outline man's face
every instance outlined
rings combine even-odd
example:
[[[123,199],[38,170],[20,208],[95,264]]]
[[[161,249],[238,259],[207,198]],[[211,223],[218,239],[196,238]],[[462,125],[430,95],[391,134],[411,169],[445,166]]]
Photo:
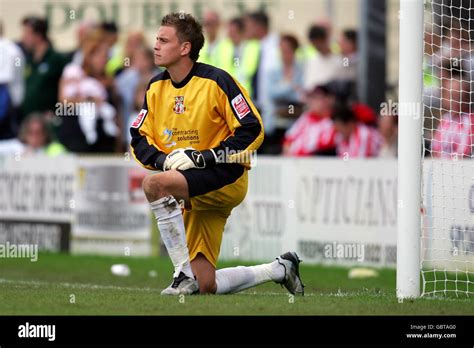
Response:
[[[189,53],[190,46],[190,42],[184,43],[180,43],[174,27],[170,26],[161,26],[158,31],[156,41],[154,48],[154,61],[156,65],[161,66],[166,68],[174,64],[187,54]]]
[[[356,50],[353,44],[353,42],[348,39],[347,38],[344,34],[341,34],[339,37],[338,42],[341,52],[342,55],[347,56],[355,52]]]
[[[217,36],[220,24],[219,21],[219,17],[214,13],[206,13],[203,20],[203,27],[206,34],[212,38],[214,38]]]
[[[349,139],[352,133],[355,126],[355,123],[351,122],[345,123],[341,121],[337,120],[338,121],[334,121],[334,127],[336,132],[342,135],[345,140]]]
[[[326,40],[324,39],[313,39],[311,42],[315,48],[319,51],[324,51],[327,46],[328,45]]]
[[[293,63],[295,54],[295,51],[289,42],[290,41],[284,40],[280,40],[280,49],[282,60],[284,63],[288,65]]]
[[[233,43],[240,43],[240,42],[242,39],[242,34],[239,27],[236,25],[232,23],[231,22],[228,26],[228,36]]]
[[[42,125],[39,121],[32,121],[28,126],[25,138],[25,140],[28,146],[30,146],[35,149],[38,149],[46,145],[46,134],[44,129]]]
[[[37,36],[38,36],[33,30],[31,26],[27,25],[22,25],[22,30],[21,41],[24,46],[26,50],[30,51],[34,49],[34,47],[36,47],[38,40]]]
[[[334,104],[335,100],[334,96],[325,94],[318,91],[308,96],[307,104],[309,109],[314,113],[318,114],[321,117],[329,117]]]
[[[246,17],[244,21],[245,25],[245,37],[249,39],[258,39],[258,25],[255,21],[248,17]]]

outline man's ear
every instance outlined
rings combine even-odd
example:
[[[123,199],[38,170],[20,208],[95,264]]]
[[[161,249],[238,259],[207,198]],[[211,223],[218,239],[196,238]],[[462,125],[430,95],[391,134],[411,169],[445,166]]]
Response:
[[[181,46],[181,55],[184,56],[189,54],[191,49],[191,43],[189,42],[184,42]]]

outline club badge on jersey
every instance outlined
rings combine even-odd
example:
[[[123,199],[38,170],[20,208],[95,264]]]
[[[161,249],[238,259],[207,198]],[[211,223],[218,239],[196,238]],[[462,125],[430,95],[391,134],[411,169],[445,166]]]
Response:
[[[176,96],[175,99],[175,105],[173,109],[173,111],[177,114],[183,114],[185,110],[184,101],[184,96]]]

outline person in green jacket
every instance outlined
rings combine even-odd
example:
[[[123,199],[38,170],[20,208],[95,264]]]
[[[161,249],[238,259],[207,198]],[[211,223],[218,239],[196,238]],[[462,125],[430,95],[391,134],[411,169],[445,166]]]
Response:
[[[55,51],[50,42],[47,35],[48,31],[48,22],[44,19],[37,17],[25,17],[22,22],[22,33],[21,44],[27,55],[25,70],[25,93],[21,109],[22,116],[19,123],[22,121],[25,116],[33,112],[39,112],[54,111],[58,95],[58,86],[61,75],[67,59],[61,54]]]

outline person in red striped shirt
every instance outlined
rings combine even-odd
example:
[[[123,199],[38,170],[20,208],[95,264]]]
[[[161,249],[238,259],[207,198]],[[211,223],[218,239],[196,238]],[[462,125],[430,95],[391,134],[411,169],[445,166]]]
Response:
[[[301,115],[291,128],[286,131],[283,146],[283,151],[284,155],[297,156],[323,155],[326,154],[335,155],[334,132],[334,128],[333,123],[330,117],[336,97],[325,84],[314,88],[307,96],[307,102],[308,110]]]
[[[332,119],[334,123],[335,134],[334,139],[336,147],[336,152],[337,156],[347,159],[352,158],[359,158],[374,157],[378,155],[382,144],[382,138],[377,129],[368,126],[358,121],[351,107],[346,103],[339,103],[333,108]]]
[[[474,115],[470,110],[470,97],[471,89],[469,80],[463,78],[462,72],[458,69],[445,69],[441,81],[441,101],[443,114],[440,122],[434,132],[431,147],[431,152],[433,157],[454,159],[460,157],[473,157],[474,151]]]

